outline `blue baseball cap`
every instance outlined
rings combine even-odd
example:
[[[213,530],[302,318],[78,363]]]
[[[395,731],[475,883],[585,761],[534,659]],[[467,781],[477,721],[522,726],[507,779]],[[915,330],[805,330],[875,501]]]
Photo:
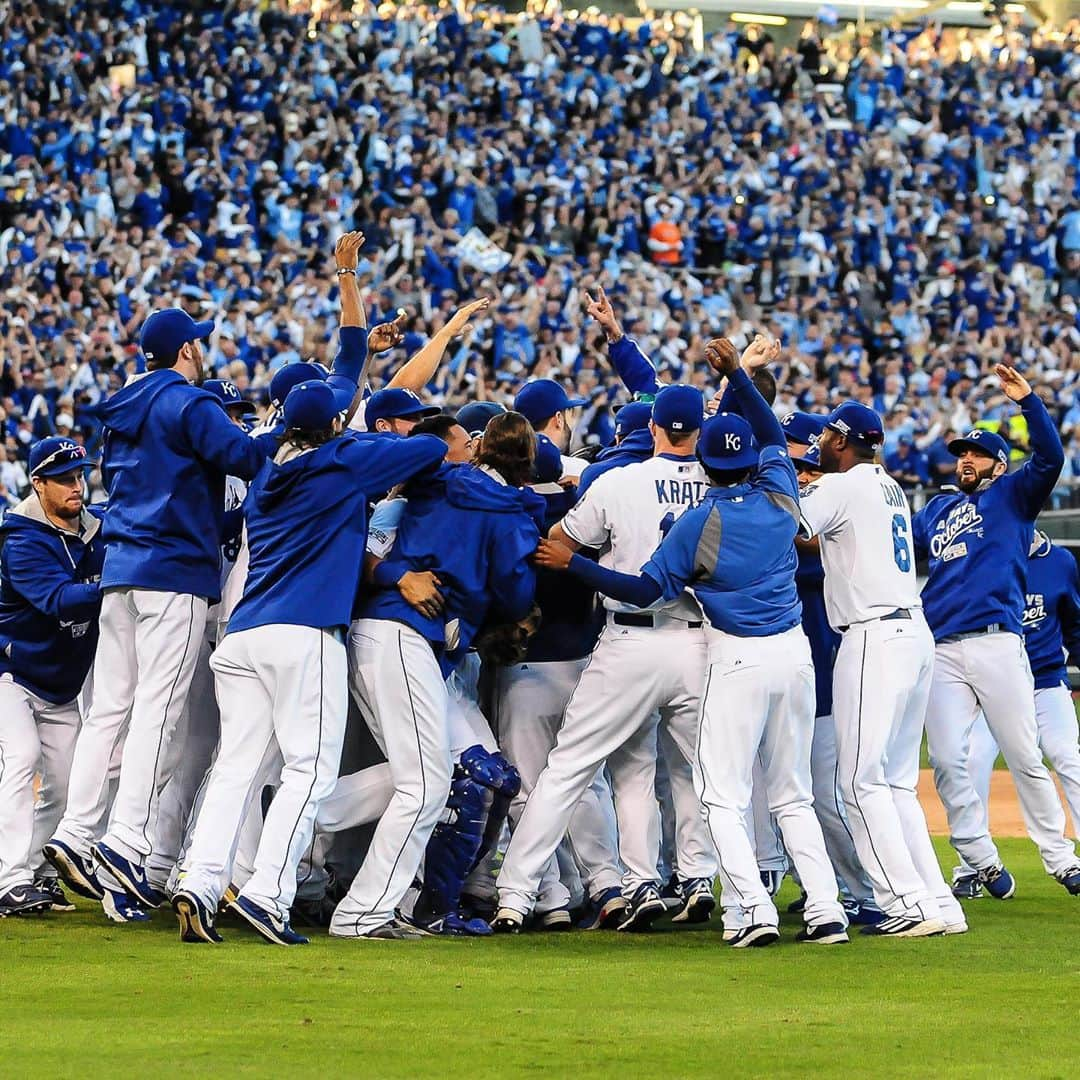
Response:
[[[788,441],[804,444],[810,446],[816,446],[821,434],[824,430],[826,425],[826,417],[809,413],[796,411],[788,414],[781,421],[785,436]]]
[[[697,450],[699,460],[707,467],[725,470],[735,470],[753,467],[758,463],[759,451],[752,430],[746,420],[736,414],[724,412],[713,416],[703,424]]]
[[[59,436],[53,436],[41,440],[32,447],[29,456],[30,476],[46,477],[61,475],[79,468],[92,467],[97,463],[88,458],[85,448],[71,439]]]
[[[557,483],[563,475],[562,455],[557,446],[546,435],[536,433],[536,450],[533,473],[535,481],[543,483]]]
[[[969,449],[993,458],[1007,466],[1009,462],[1009,446],[1005,439],[996,433],[985,429],[976,428],[949,442],[947,446],[948,451],[955,456],[959,457],[964,451]]]
[[[148,361],[175,355],[185,343],[207,338],[212,332],[215,324],[212,320],[197,322],[181,308],[168,308],[151,313],[143,323],[140,334],[140,349]]]
[[[471,402],[462,407],[456,414],[456,421],[472,436],[481,435],[488,423],[493,417],[507,411],[504,406],[496,402]]]
[[[652,422],[658,427],[675,432],[692,432],[700,429],[704,421],[704,402],[701,392],[693,386],[683,385],[670,385],[662,388],[657,394],[652,406]]]
[[[326,380],[325,370],[320,364],[299,361],[283,365],[274,375],[269,386],[271,406],[276,409],[282,408],[292,388],[302,382],[314,380]]]
[[[565,410],[584,406],[588,402],[583,398],[569,398],[561,384],[552,379],[543,378],[530,381],[523,386],[514,399],[513,408],[536,426]]]
[[[876,450],[881,447],[884,437],[883,425],[880,417],[873,409],[854,401],[847,401],[832,411],[826,420],[825,427],[845,437],[850,441],[867,449]]]
[[[337,399],[332,388],[323,380],[307,380],[296,385],[290,391],[284,405],[284,424],[286,428],[295,428],[311,431],[319,431],[330,427],[334,419],[340,412]]]
[[[211,379],[203,381],[202,388],[218,398],[222,406],[226,411],[238,409],[246,413],[251,413],[255,411],[253,404],[243,397],[233,381],[222,379]]]
[[[791,456],[791,460],[798,470],[799,466],[815,470],[820,470],[820,452],[818,446],[813,446],[806,450],[804,454],[798,457]]]
[[[645,429],[648,425],[652,418],[652,404],[642,401],[634,401],[623,406],[615,413],[615,437],[622,439],[636,431]]]
[[[410,390],[399,388],[384,388],[374,393],[368,400],[365,412],[365,420],[368,431],[374,431],[376,421],[380,419],[389,420],[401,418],[420,419],[439,414],[442,410],[437,406],[426,406],[416,394]]]

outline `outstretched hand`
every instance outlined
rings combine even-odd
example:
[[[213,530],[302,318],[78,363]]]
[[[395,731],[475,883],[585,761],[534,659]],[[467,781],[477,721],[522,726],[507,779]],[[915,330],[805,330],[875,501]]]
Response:
[[[731,341],[725,338],[715,338],[705,343],[704,358],[715,373],[726,377],[734,373],[739,365],[739,355]]]
[[[1013,402],[1018,402],[1024,399],[1032,392],[1032,388],[1025,378],[1016,371],[1016,369],[1004,364],[998,364],[995,368],[995,373],[1001,381],[1003,391]]]
[[[491,297],[484,297],[464,305],[454,313],[445,325],[445,329],[451,337],[456,337],[466,329],[472,317],[487,310],[491,303]]]
[[[780,341],[770,341],[765,336],[758,334],[744,351],[740,360],[740,366],[749,373],[778,360],[780,353]]]
[[[621,326],[612,306],[602,286],[598,286],[596,298],[585,293],[588,303],[586,309],[587,314],[597,322],[610,341],[618,340],[623,334]]]
[[[404,327],[408,317],[408,312],[402,311],[392,321],[379,324],[371,329],[368,339],[368,347],[370,352],[379,353],[395,347],[400,344],[404,337]]]
[[[365,241],[363,233],[359,231],[354,231],[343,234],[337,241],[334,254],[337,268],[355,270],[358,264],[358,253]]]

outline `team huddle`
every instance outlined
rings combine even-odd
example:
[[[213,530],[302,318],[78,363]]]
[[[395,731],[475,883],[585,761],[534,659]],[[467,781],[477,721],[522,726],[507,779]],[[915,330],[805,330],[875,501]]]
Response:
[[[776,895],[787,872],[801,887],[802,943],[844,944],[853,925],[872,937],[920,937],[967,932],[961,899],[1012,897],[1016,886],[989,835],[989,773],[999,749],[1014,777],[1026,826],[1047,871],[1071,894],[1080,895],[1080,864],[1045,756],[1059,776],[1075,823],[1080,821],[1080,751],[1065,658],[1080,659],[1080,588],[1075,561],[1034,528],[1065,461],[1048,411],[1017,370],[999,365],[1000,385],[1028,421],[1032,457],[1012,473],[1002,437],[978,428],[954,440],[955,482],[916,513],[878,460],[884,426],[874,410],[850,400],[826,415],[773,413],[778,342],[707,342],[712,388],[662,384],[601,291],[588,305],[631,400],[617,412],[615,442],[590,461],[566,455],[582,401],[548,378],[524,383],[512,408],[477,400],[451,416],[419,399],[439,350],[423,349],[374,394],[366,388],[370,357],[401,342],[400,320],[368,328],[355,273],[363,236],[349,232],[335,246],[341,309],[338,352],[331,370],[304,361],[281,366],[270,385],[272,413],[254,427],[234,385],[204,378],[202,345],[214,328],[170,307],[149,315],[139,337],[145,368],[107,401],[101,467],[108,503],[84,504],[85,449],[61,436],[42,440],[30,453],[33,492],[0,523],[0,916],[72,910],[60,881],[118,922],[146,921],[150,909],[172,906],[184,942],[218,942],[223,911],[278,945],[305,944],[294,923],[327,926],[331,937],[383,939],[567,930],[645,931],[659,919],[702,924],[721,906],[723,940],[736,949],[780,939]],[[916,793],[923,730],[960,867],[945,881]],[[375,827],[352,883],[330,881],[325,867],[336,833],[364,823]],[[340,776],[351,700],[386,761]],[[484,299],[455,314],[445,339],[461,332]],[[920,596],[915,563],[923,557],[930,573]]]

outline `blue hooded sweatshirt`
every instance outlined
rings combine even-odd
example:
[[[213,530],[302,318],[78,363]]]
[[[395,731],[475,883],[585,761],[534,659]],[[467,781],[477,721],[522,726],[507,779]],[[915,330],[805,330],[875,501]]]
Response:
[[[0,673],[12,674],[14,681],[50,703],[62,704],[75,700],[92,665],[98,639],[99,581],[105,556],[100,519],[96,511],[83,509],[78,536],[55,527],[45,516],[37,496],[33,494],[7,512],[0,527]]]
[[[1056,426],[1038,396],[1032,392],[1019,403],[1029,427],[1032,456],[1019,470],[982,485],[971,495],[959,491],[939,494],[911,519],[916,552],[929,558],[929,576],[922,593],[924,613],[937,642],[959,633],[976,632],[997,624],[1003,631],[1021,634],[1028,555],[1034,537],[1034,522],[1056,483],[1064,463],[1064,454]]]
[[[326,628],[348,626],[363,567],[368,525],[367,500],[440,463],[446,454],[446,442],[432,435],[407,438],[349,431],[321,446],[303,452],[283,446],[274,459],[266,463],[250,487],[245,504],[250,561],[244,592],[228,624],[228,634],[272,623]]]
[[[1036,540],[1028,561],[1026,585],[1026,601],[1023,618],[1025,643],[1037,690],[1069,684],[1065,659],[1067,653],[1074,663],[1080,662],[1080,577],[1075,557],[1064,549],[1053,545],[1045,535],[1036,533]]]
[[[515,621],[526,616],[534,600],[536,573],[529,560],[540,538],[532,508],[532,493],[509,485],[478,467],[446,465],[433,477],[411,484],[406,492],[408,499],[393,548],[374,573],[379,590],[362,601],[358,617],[399,621],[413,628],[435,646],[445,676],[451,673],[484,624]],[[395,584],[406,570],[435,572],[441,582],[446,605],[440,619],[428,619],[411,607],[400,595]]]
[[[162,369],[134,378],[104,405],[105,435],[101,470],[110,498],[102,535],[108,547],[102,579],[102,588],[141,588],[204,597],[213,604],[220,598],[220,551],[224,521],[225,477],[230,474],[247,481],[256,475],[266,456],[266,446],[233,424],[214,395],[195,386],[175,369]]]

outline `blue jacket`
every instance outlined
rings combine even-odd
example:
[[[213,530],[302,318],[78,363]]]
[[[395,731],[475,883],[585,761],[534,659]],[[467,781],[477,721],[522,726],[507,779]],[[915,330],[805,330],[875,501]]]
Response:
[[[367,499],[443,461],[447,444],[429,434],[408,439],[350,431],[316,448],[302,452],[283,447],[273,460],[266,462],[248,491],[245,510],[250,559],[244,592],[229,621],[227,633],[275,623],[325,628],[342,627],[349,625],[362,572],[367,536]]]
[[[98,637],[99,581],[105,556],[100,517],[96,510],[84,510],[79,537],[56,528],[45,516],[36,495],[31,495],[6,513],[0,526],[0,673],[10,673],[15,681],[43,699],[60,705],[76,699],[93,662]]]
[[[108,547],[101,587],[136,587],[205,597],[212,603],[220,598],[220,549],[224,520],[225,478],[228,473],[246,480],[255,476],[266,455],[266,447],[233,424],[214,396],[190,383],[177,371],[165,368],[136,378],[110,398],[104,407],[105,435],[102,466],[110,501],[102,533]]]
[[[824,572],[820,554],[797,548],[796,586],[802,607],[802,625],[810,644],[815,673],[816,705],[815,717],[829,716],[832,712],[832,672],[841,637],[829,624],[824,599]]]
[[[1070,552],[1054,545],[1044,536],[1040,536],[1028,562],[1026,585],[1026,602],[1023,617],[1025,643],[1037,690],[1069,684],[1065,659],[1067,653],[1074,663],[1080,662],[1080,576],[1075,558]]]
[[[525,658],[526,663],[554,662],[576,660],[589,656],[596,643],[604,619],[593,590],[573,577],[552,571],[537,569],[535,601],[542,614],[540,626],[529,642]],[[576,500],[575,492],[571,489],[544,495],[545,511],[540,527],[541,534],[546,536],[552,526],[564,517]]]
[[[532,492],[505,485],[477,467],[446,465],[430,479],[422,478],[407,487],[408,502],[392,550],[376,570],[375,579],[380,588],[362,603],[358,617],[399,621],[413,628],[436,647],[445,675],[450,673],[484,624],[516,621],[527,614],[533,602],[536,586],[536,572],[528,560],[538,544],[539,532],[530,508]],[[446,605],[440,618],[428,620],[404,601],[394,584],[406,570],[435,571],[441,583]]]
[[[1053,489],[1065,461],[1057,429],[1039,398],[1032,392],[1020,404],[1028,424],[1033,455],[1018,471],[1002,476],[973,493],[951,492],[938,495],[913,517],[912,528],[916,551],[929,559],[929,575],[922,597],[925,614],[936,640],[958,633],[976,631],[998,623],[1005,631],[1021,634],[1028,558],[1034,535],[1034,522]]]
[[[613,469],[648,460],[653,456],[654,446],[651,434],[647,428],[631,432],[621,443],[604,449],[590,465],[582,473],[577,490],[577,499],[582,498],[591,484],[603,474]]]
[[[660,385],[656,378],[656,370],[652,363],[633,340],[625,335],[616,342],[609,344],[608,351],[609,358],[618,375],[631,394],[642,394],[651,395],[657,393]]]

